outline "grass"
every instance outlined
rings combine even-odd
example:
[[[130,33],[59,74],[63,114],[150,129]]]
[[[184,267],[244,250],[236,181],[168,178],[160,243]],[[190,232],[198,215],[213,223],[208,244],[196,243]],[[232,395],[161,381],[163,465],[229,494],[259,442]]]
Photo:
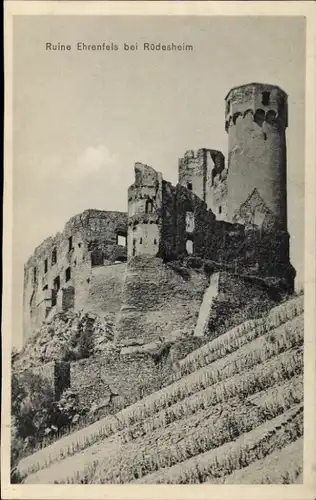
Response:
[[[295,346],[299,346],[303,343],[302,316],[282,325],[274,331],[275,342],[271,343],[267,337],[263,336],[255,339],[234,352],[190,374],[176,382],[124,409],[114,416],[106,418],[81,431],[77,432],[30,456],[20,462],[19,467],[20,473],[32,473],[66,457],[70,456],[119,431],[142,421],[163,409],[167,408],[180,401],[206,388],[262,363]],[[224,386],[224,399],[227,398],[227,391]],[[258,379],[257,384],[261,384]]]
[[[238,404],[232,405],[219,405],[210,411],[201,410],[198,414],[175,422],[167,427],[140,440],[130,446],[123,446],[120,452],[110,460],[106,459],[100,467],[94,482],[113,483],[118,482],[123,483],[132,481],[158,469],[170,467],[189,458],[200,454],[234,440],[239,436],[250,431],[268,419],[272,419],[290,408],[295,401],[289,397],[285,399],[282,393],[285,389],[281,386],[277,391],[273,387],[274,398],[270,398],[270,407],[264,401],[262,406],[256,405],[251,406]]]
[[[246,343],[276,328],[302,314],[304,304],[302,296],[289,301],[272,309],[266,317],[254,320],[248,320],[241,324],[233,328],[224,334],[192,352],[182,360],[179,361],[179,369],[177,374],[175,374],[175,378],[180,378],[212,362],[220,357],[223,357],[239,348]]]
[[[303,466],[303,439],[299,438],[292,443],[288,445],[281,450],[278,449],[261,460],[255,461],[247,467],[239,470],[234,471],[231,475],[225,477],[222,483],[229,484],[289,484],[294,483],[302,472]]]
[[[190,408],[197,414],[199,407],[207,410],[212,413],[216,414],[216,404],[220,409],[220,405],[233,398],[239,398],[238,405],[242,408],[251,397],[257,393],[258,399],[263,398],[263,393],[258,391],[266,390],[267,399],[273,406],[278,394],[280,400],[278,412],[282,410],[282,405],[288,406],[290,401],[297,401],[301,382],[296,374],[302,372],[303,362],[302,350],[292,349],[276,357],[262,365],[258,365],[248,372],[237,375],[225,381],[210,387],[168,409],[170,419],[173,415],[180,419],[190,413]],[[65,463],[61,462],[54,464],[49,468],[39,472],[37,476],[29,477],[28,482],[33,483],[31,481],[49,483],[51,477],[58,477],[60,481],[64,480],[66,472],[75,482],[74,475],[79,471],[81,475],[87,462],[98,457],[100,462],[112,452],[117,455],[124,441],[124,436],[128,435],[128,440],[132,440],[135,431],[134,439],[140,436],[140,441],[144,440],[143,433],[151,433],[149,438],[154,438],[152,431],[159,427],[172,426],[172,422],[167,423],[163,410],[160,414],[148,419],[143,425],[136,424],[132,427],[125,429],[120,435],[110,438],[95,446],[86,450],[84,454],[78,454],[67,459]],[[268,413],[266,406],[263,401],[261,412],[266,418],[267,413],[275,414],[276,409],[270,409]],[[183,437],[183,429],[186,425],[180,422],[179,435]],[[164,435],[162,442],[169,442],[171,437]],[[277,389],[272,386],[282,383],[283,389]],[[207,414],[206,410],[202,416],[202,422]],[[272,388],[271,394],[267,389]],[[196,424],[200,425],[198,419]],[[175,422],[176,427],[179,422]]]
[[[260,460],[277,449],[281,449],[302,436],[303,432],[303,405],[297,405],[292,409],[270,421],[265,423],[239,438],[220,447],[197,456],[176,465],[141,478],[132,482],[151,484],[185,484],[205,482],[216,482],[221,478],[230,474],[235,470],[241,469],[247,466],[256,460]]]
[[[23,475],[38,472],[34,477],[35,482],[43,482],[44,476],[49,478],[46,483],[55,477],[55,482],[84,483],[96,482],[149,481],[155,470],[159,473],[164,463],[165,471],[173,468],[179,459],[185,466],[192,456],[202,457],[214,444],[213,451],[225,446],[225,440],[234,439],[241,433],[245,436],[251,433],[251,425],[257,428],[262,421],[272,419],[291,405],[299,403],[302,399],[303,339],[303,304],[303,297],[298,297],[274,308],[265,318],[247,321],[196,350],[179,363],[180,370],[176,378],[183,377],[166,387],[111,416],[106,417],[86,428],[73,433],[21,461],[17,472]],[[235,414],[238,423],[227,420],[213,421],[209,411],[215,415],[219,406],[231,401],[243,408],[246,402],[258,408],[251,410],[252,422],[244,415]],[[191,437],[176,446],[164,447],[164,441],[170,443],[171,435],[175,441],[178,435],[182,434],[185,421],[204,429],[203,422],[211,424],[196,439]],[[104,459],[114,442],[116,447],[111,466],[102,471]],[[151,447],[148,454],[146,443],[154,436],[158,437],[160,456]],[[205,473],[198,466],[195,473],[187,482],[200,482],[205,480]],[[283,481],[293,481],[296,471],[284,471]],[[135,459],[134,441],[143,450],[139,457],[139,464]],[[124,449],[130,451],[120,457],[119,448]],[[249,459],[241,458],[241,463],[249,465]],[[218,429],[212,437],[210,428]],[[26,482],[33,482],[31,475]],[[267,475],[267,482],[272,479]]]

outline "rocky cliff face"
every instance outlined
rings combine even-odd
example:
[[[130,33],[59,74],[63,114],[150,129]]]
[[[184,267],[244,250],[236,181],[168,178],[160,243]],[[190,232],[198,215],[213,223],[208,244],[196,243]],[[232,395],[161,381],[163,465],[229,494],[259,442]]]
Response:
[[[114,314],[109,313],[100,315],[69,310],[65,312],[57,313],[52,319],[45,322],[38,331],[36,335],[27,342],[22,350],[15,358],[13,367],[16,371],[30,369],[55,360],[62,361],[74,361],[88,357],[83,351],[84,343],[89,351],[89,357],[103,352],[109,342],[113,341],[114,333]]]

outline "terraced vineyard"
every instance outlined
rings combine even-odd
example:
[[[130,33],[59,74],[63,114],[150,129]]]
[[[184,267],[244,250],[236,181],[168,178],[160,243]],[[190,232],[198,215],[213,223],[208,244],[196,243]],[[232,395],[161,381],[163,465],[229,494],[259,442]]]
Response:
[[[62,439],[22,460],[19,465],[19,472],[26,476],[25,483],[165,483],[187,484],[192,483],[290,483],[302,481],[303,420],[303,296],[294,298],[270,311],[269,316],[245,322],[193,352],[181,361],[171,384],[124,409]]]

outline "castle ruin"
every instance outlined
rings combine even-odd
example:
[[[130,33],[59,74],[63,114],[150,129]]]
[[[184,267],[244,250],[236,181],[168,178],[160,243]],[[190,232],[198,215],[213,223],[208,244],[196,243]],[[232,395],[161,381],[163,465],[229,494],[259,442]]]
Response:
[[[113,268],[120,269],[119,273],[115,273],[116,293],[108,292],[99,309],[120,311],[120,294],[126,279],[124,272],[135,256],[159,258],[164,262],[191,257],[213,262],[233,273],[265,280],[277,280],[290,294],[294,288],[295,269],[290,265],[289,250],[289,235],[287,231],[286,164],[287,95],[277,86],[264,84],[250,83],[232,89],[226,96],[225,127],[228,137],[228,159],[219,151],[207,148],[186,152],[179,162],[178,184],[174,186],[163,178],[161,173],[142,163],[135,163],[135,183],[128,188],[128,213],[89,210],[72,218],[66,225],[63,233],[44,241],[36,250],[25,266],[24,273],[24,338],[31,336],[44,320],[59,310],[86,308],[96,268],[106,269],[100,278],[106,281],[113,278]]]

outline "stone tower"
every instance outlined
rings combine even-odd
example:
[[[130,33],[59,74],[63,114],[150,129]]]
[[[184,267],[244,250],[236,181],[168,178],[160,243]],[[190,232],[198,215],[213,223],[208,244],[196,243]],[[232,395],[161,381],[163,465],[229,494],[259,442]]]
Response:
[[[232,88],[226,97],[225,127],[228,134],[228,163],[227,186],[227,220],[244,223],[245,203],[252,212],[252,221],[258,226],[268,214],[270,226],[287,231],[286,186],[286,140],[285,131],[288,123],[287,94],[277,86],[257,83],[252,83]],[[257,206],[260,210],[256,214]]]
[[[207,204],[207,206],[216,216],[219,221],[227,218],[227,205],[225,185],[222,181],[226,174],[225,165],[225,159],[223,153],[217,150],[203,148],[196,150],[189,150],[185,152],[184,157],[179,159],[179,184],[190,190]]]
[[[135,256],[141,254],[156,255],[159,249],[160,239],[160,233],[162,221],[162,175],[149,166],[139,162],[135,164],[135,182],[128,190],[128,256]]]

